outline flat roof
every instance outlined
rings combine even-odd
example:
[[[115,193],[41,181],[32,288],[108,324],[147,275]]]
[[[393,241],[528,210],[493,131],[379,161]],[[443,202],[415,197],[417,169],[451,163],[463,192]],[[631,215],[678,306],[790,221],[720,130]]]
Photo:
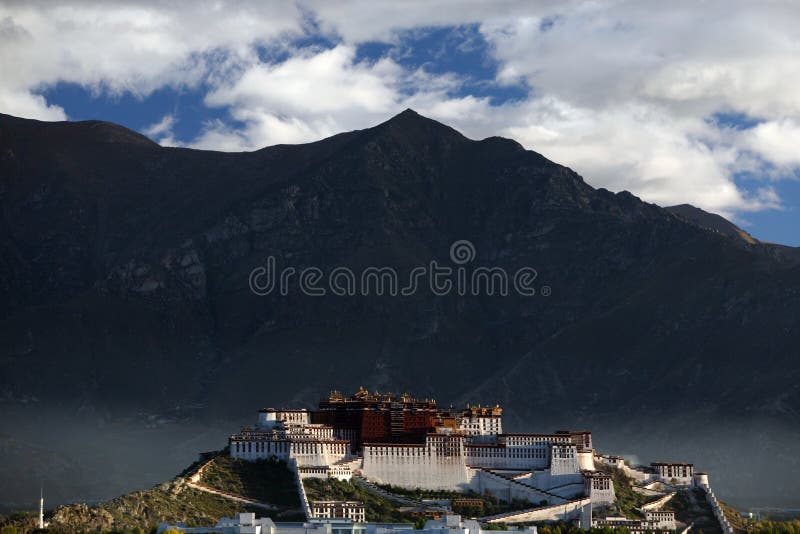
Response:
[[[548,433],[503,433],[501,434],[497,434],[497,436],[508,437],[547,437],[563,439],[570,436],[564,434]]]
[[[426,447],[426,444],[412,443],[398,443],[390,442],[386,443],[378,442],[365,442],[362,446],[369,446],[392,447]]]

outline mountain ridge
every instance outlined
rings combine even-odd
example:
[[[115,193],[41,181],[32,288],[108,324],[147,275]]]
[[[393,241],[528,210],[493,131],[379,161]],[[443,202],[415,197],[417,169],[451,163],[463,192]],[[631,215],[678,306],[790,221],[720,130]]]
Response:
[[[711,230],[716,231],[729,236],[738,237],[750,244],[762,243],[753,237],[745,231],[718,214],[710,213],[689,204],[682,204],[665,207],[666,210],[679,216],[687,219]]]

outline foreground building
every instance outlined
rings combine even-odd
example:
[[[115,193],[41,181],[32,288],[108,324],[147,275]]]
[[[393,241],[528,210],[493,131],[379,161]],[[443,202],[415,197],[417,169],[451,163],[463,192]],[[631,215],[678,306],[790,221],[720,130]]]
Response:
[[[254,513],[238,513],[234,519],[222,518],[215,526],[201,527],[188,527],[181,523],[174,524],[162,523],[158,525],[157,534],[172,530],[187,534],[413,534],[484,534],[490,531],[483,530],[478,522],[470,520],[463,520],[459,515],[446,515],[440,520],[428,520],[422,530],[415,530],[411,523],[368,523],[337,520],[317,520],[304,523],[276,523],[268,518],[256,518]],[[504,530],[491,529],[491,534],[537,534],[537,527],[510,527]]]
[[[675,518],[675,512],[669,511],[649,511],[645,513],[645,518],[641,520],[628,519],[623,517],[608,517],[601,519],[592,520],[592,526],[599,528],[609,527],[612,528],[626,528],[633,534],[645,534],[655,532],[666,532],[675,531],[677,524]]]
[[[344,519],[359,523],[366,522],[365,508],[363,503],[356,501],[312,501],[309,507],[311,517],[315,519]]]

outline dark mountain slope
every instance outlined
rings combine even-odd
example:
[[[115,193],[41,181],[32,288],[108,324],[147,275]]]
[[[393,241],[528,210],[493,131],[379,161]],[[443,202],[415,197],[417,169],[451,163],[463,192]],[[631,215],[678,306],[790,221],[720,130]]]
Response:
[[[545,430],[552,424],[589,426],[607,430],[638,428],[647,436],[666,429],[658,418],[670,417],[670,430],[655,443],[685,444],[711,422],[770,419],[792,438],[800,405],[797,362],[800,276],[795,249],[746,242],[623,193],[592,189],[574,172],[503,138],[471,141],[452,129],[409,110],[380,125],[305,145],[269,147],[252,153],[229,154],[160,147],[120,127],[102,123],[48,124],[0,116],[0,340],[0,381],[6,432],[30,431],[30,439],[47,439],[33,428],[30,417],[53,417],[75,432],[123,421],[133,429],[144,420],[225,426],[265,404],[312,403],[329,388],[372,387],[409,390],[449,401],[504,401],[512,427]],[[287,295],[255,296],[248,287],[249,273],[273,256],[278,267],[348,267],[359,273],[367,266],[395,267],[404,283],[411,269],[434,260],[450,267],[449,245],[460,238],[473,242],[478,256],[465,267],[536,268],[536,288],[551,287],[551,296],[436,296],[424,288],[409,296],[309,297],[294,289]],[[690,446],[683,455],[714,468],[720,457]],[[721,491],[741,492],[738,479],[721,474]],[[726,443],[725,454],[739,454],[736,443]],[[220,445],[207,436],[201,447]],[[762,495],[768,487],[748,484]]]
[[[703,227],[731,237],[738,237],[751,244],[759,242],[743,230],[734,224],[719,215],[707,212],[701,209],[688,204],[682,204],[666,207],[665,209],[678,216],[695,223]]]

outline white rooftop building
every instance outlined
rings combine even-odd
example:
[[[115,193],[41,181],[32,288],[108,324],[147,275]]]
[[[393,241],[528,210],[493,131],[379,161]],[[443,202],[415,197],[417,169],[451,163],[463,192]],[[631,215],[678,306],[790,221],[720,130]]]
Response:
[[[608,517],[592,521],[592,526],[600,528],[606,527],[617,528],[625,527],[633,534],[641,534],[655,532],[672,531],[676,529],[675,511],[649,511],[645,513],[645,519],[630,519],[623,517]]]

